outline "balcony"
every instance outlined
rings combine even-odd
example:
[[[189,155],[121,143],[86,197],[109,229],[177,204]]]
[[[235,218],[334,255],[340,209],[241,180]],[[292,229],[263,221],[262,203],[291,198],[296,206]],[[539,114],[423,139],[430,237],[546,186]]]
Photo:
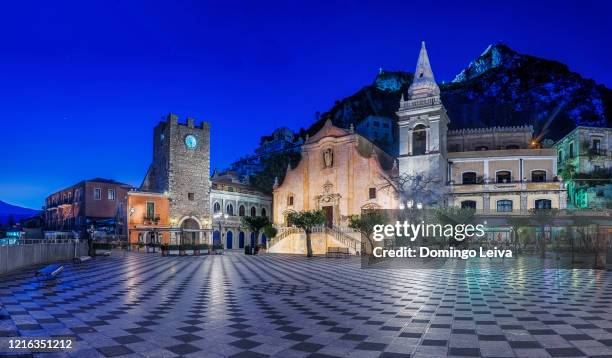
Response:
[[[452,193],[466,193],[489,192],[507,192],[518,191],[561,190],[565,190],[563,182],[555,181],[537,182],[533,182],[511,181],[513,182],[500,183],[496,183],[462,184],[455,184],[449,183],[448,187]]]

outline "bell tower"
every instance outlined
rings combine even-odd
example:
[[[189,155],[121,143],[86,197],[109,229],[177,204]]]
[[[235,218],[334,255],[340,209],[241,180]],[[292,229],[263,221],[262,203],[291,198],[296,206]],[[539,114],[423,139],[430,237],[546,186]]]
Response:
[[[447,131],[449,119],[440,98],[440,89],[435,81],[424,42],[422,43],[413,81],[408,90],[408,99],[404,100],[403,94],[397,111],[399,131],[399,169],[400,175],[411,175],[422,174],[430,179],[435,179],[438,185],[443,186],[447,183]]]

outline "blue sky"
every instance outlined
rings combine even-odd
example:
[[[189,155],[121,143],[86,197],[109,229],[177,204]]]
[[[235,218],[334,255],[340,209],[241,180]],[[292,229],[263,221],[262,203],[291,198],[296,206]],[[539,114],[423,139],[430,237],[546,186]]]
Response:
[[[0,182],[0,200],[35,208],[40,207],[46,194],[86,178],[105,177],[139,185],[151,160],[152,128],[166,112],[174,112],[183,120],[187,116],[211,122],[212,167],[225,168],[232,160],[252,151],[262,136],[279,126],[305,127],[313,120],[315,112],[328,110],[335,100],[348,96],[372,81],[379,68],[413,71],[421,41],[425,39],[437,81],[450,80],[490,43],[501,41],[518,51],[564,62],[577,72],[612,88],[610,64],[612,28],[607,17],[612,11],[612,2],[577,1],[453,2],[375,1],[244,2],[240,1],[141,1],[17,2],[3,5],[4,18],[0,25],[3,55],[0,61],[0,138],[4,154]]]

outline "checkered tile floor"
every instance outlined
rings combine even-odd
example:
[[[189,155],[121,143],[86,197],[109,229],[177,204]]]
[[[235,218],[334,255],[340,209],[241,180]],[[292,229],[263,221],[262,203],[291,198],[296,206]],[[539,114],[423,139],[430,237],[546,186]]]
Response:
[[[520,268],[505,271],[481,269],[470,271],[361,269],[358,259],[335,259],[264,255],[248,257],[238,253],[224,255],[195,257],[162,257],[152,254],[116,253],[111,257],[97,258],[80,266],[67,265],[58,283],[44,286],[35,281],[31,270],[0,278],[0,336],[77,336],[76,348],[68,354],[75,357],[129,356],[162,357],[186,356],[203,357],[436,357],[443,356],[528,357],[612,357],[612,273],[587,270],[543,270]]]

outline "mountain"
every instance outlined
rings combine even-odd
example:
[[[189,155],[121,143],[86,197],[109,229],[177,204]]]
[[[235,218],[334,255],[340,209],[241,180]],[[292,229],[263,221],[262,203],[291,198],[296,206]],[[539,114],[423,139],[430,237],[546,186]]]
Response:
[[[0,225],[6,224],[11,216],[16,224],[19,220],[24,219],[30,218],[34,216],[39,215],[40,211],[22,207],[6,203],[7,202],[0,201]]]
[[[566,64],[519,53],[501,43],[490,46],[455,77],[452,82],[440,85],[442,99],[450,118],[450,129],[532,124],[536,135],[541,138],[559,139],[578,125],[609,127],[612,116],[612,90],[569,70]],[[401,95],[405,95],[413,74],[400,71],[392,72],[380,71],[373,83],[361,89],[351,96],[335,102],[333,107],[307,130],[311,135],[319,129],[327,118],[331,117],[333,123],[343,127],[358,123],[369,115],[381,115],[396,119],[395,112],[398,108]]]

